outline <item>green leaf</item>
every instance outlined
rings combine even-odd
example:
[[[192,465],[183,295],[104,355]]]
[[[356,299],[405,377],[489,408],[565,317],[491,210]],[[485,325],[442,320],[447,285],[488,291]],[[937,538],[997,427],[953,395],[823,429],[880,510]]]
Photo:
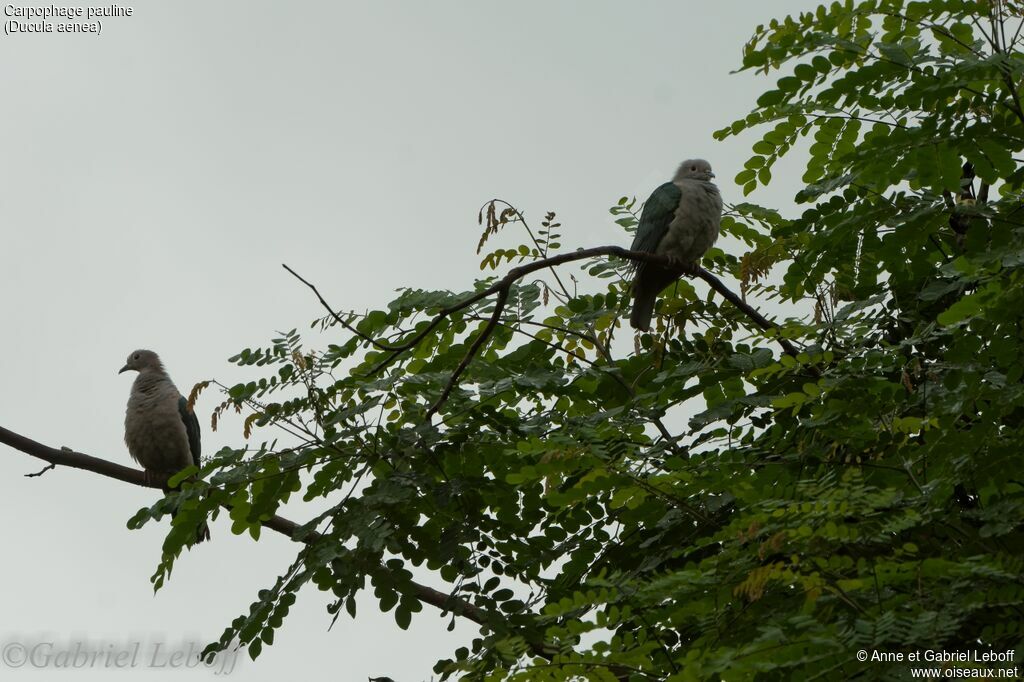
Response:
[[[761,95],[757,100],[758,106],[765,107],[771,106],[783,102],[787,94],[781,89],[780,90],[768,91]]]
[[[403,630],[407,630],[411,623],[411,612],[401,606],[399,606],[395,611],[395,620],[397,625]]]
[[[939,314],[937,319],[939,323],[945,326],[951,326],[959,323],[972,316],[980,314],[982,310],[978,296],[972,295],[960,299],[954,303],[946,310]]]
[[[178,488],[183,481],[198,473],[199,469],[196,465],[190,465],[176,474],[170,477],[167,484],[170,488]]]

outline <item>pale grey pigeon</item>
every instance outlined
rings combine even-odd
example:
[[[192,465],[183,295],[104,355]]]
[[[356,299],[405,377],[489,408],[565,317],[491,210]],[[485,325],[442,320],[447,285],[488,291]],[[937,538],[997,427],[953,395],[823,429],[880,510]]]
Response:
[[[657,296],[667,286],[672,283],[682,274],[696,275],[701,257],[717,240],[723,203],[718,188],[711,180],[715,176],[708,161],[694,159],[682,162],[673,180],[658,187],[645,203],[631,249],[667,256],[672,259],[674,267],[667,267],[646,263],[636,263],[633,284],[634,300],[630,320],[633,329],[649,330]]]
[[[157,354],[149,350],[137,350],[130,354],[125,365],[119,373],[131,370],[139,372],[132,385],[125,418],[125,439],[130,455],[149,473],[172,475],[193,464],[199,467],[201,450],[199,422],[194,412],[171,380]],[[210,537],[208,527],[204,524],[199,530],[196,543]]]

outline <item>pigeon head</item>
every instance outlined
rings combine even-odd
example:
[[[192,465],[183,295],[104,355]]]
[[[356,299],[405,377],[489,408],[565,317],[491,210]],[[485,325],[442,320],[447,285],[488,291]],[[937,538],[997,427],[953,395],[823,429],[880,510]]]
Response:
[[[715,177],[710,165],[708,162],[702,159],[691,159],[683,162],[680,166],[676,174],[675,181],[690,179],[705,181],[709,181]]]
[[[139,372],[150,371],[163,371],[163,366],[157,354],[153,351],[140,349],[133,352],[128,356],[126,364],[120,369],[119,374],[132,369]]]

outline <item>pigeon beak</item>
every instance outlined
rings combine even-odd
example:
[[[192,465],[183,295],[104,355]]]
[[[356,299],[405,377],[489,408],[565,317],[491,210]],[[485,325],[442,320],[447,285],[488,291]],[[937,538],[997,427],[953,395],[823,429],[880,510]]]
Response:
[[[122,373],[129,370],[131,368],[127,364],[119,370],[118,374]]]
[[[711,178],[715,178],[716,176],[714,172],[709,172],[709,177]]]

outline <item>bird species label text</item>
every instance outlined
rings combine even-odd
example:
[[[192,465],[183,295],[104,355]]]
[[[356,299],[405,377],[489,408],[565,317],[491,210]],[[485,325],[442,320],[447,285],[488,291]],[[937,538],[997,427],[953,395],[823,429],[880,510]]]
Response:
[[[114,4],[99,6],[64,6],[60,5],[28,6],[4,4],[4,35],[43,33],[90,33],[98,35],[103,31],[103,18],[130,17],[135,13],[133,7]]]

